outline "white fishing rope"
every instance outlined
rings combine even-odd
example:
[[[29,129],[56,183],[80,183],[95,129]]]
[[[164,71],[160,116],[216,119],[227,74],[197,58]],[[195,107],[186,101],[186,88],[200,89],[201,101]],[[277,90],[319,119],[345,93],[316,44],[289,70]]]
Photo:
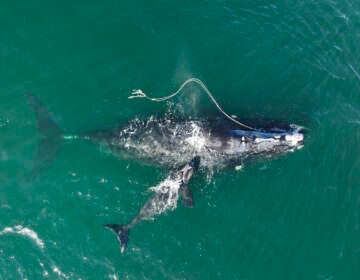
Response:
[[[207,94],[211,100],[222,114],[228,118],[228,119],[241,126],[251,130],[256,130],[256,129],[250,126],[244,124],[238,121],[225,112],[215,99],[206,86],[202,81],[196,78],[190,78],[184,82],[179,88],[177,91],[167,96],[159,98],[155,98],[149,97],[140,89],[133,90],[131,95],[128,97],[129,99],[138,98],[145,98],[151,101],[156,102],[162,102],[170,99],[174,97],[181,92],[182,89],[188,84],[192,82],[196,83],[202,87],[203,89]]]

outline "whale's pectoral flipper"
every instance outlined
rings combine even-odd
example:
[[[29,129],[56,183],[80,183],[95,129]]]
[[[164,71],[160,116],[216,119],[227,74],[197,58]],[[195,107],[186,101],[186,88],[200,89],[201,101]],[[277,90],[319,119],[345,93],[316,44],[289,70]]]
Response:
[[[120,248],[122,254],[124,252],[127,245],[129,234],[129,230],[127,226],[126,225],[114,224],[106,224],[103,226],[115,232],[120,243]]]
[[[194,206],[193,197],[191,190],[188,185],[189,184],[182,184],[179,190],[180,195],[182,200],[182,202],[184,205],[184,206],[192,208]]]
[[[194,172],[198,170],[200,162],[200,157],[196,156],[187,164],[180,170],[181,174],[181,179],[182,183],[179,190],[179,193],[182,199],[183,204],[188,207],[192,208],[194,204],[193,200],[193,196],[191,190],[188,185],[189,182]]]
[[[28,102],[36,116],[36,121],[37,127],[40,133],[40,140],[38,146],[34,165],[32,169],[32,175],[36,175],[41,169],[50,163],[55,157],[56,153],[58,149],[62,144],[62,140],[61,136],[62,132],[58,125],[54,122],[50,113],[44,106],[42,106],[38,98],[34,95],[29,93],[25,93],[26,97],[28,98]]]
[[[180,174],[181,180],[183,184],[188,184],[194,172],[195,172],[198,170],[200,163],[200,158],[199,156],[195,156],[192,160],[180,169]]]

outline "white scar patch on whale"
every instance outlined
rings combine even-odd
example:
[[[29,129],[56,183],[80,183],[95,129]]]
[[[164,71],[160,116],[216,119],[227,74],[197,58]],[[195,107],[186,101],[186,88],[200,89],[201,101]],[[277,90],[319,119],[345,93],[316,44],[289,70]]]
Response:
[[[38,247],[42,248],[42,250],[45,246],[44,242],[39,237],[37,233],[33,230],[29,228],[21,226],[22,225],[17,225],[13,227],[6,227],[0,232],[0,236],[3,235],[13,233],[13,234],[17,234],[28,237],[34,241]]]

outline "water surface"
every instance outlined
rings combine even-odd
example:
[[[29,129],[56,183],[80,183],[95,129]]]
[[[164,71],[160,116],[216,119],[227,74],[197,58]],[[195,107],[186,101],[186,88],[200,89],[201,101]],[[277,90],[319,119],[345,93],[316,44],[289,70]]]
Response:
[[[1,215],[0,228],[0,279],[332,279],[356,279],[360,277],[360,128],[360,51],[359,47],[360,5],[357,1],[159,1],[155,3],[144,1],[62,1],[5,1],[0,8],[0,198]],[[163,96],[173,91],[189,77],[197,77],[204,81],[228,113],[237,115],[241,120],[252,119],[280,120],[305,126],[308,130],[304,149],[272,161],[264,161],[245,167],[242,172],[230,171],[214,174],[210,182],[201,174],[191,182],[196,206],[190,210],[182,206],[152,222],[141,223],[131,233],[128,250],[121,256],[115,236],[100,225],[110,222],[125,222],[132,218],[150,194],[148,190],[167,176],[167,170],[133,161],[117,159],[90,142],[84,141],[67,142],[59,151],[54,161],[34,181],[28,178],[39,138],[35,118],[23,92],[31,92],[37,95],[53,114],[60,127],[70,134],[124,124],[135,117],[144,118],[165,113],[168,105],[126,99],[132,89],[139,88],[155,96]],[[187,94],[176,100],[187,113],[195,117],[219,114],[194,85],[186,90]]]

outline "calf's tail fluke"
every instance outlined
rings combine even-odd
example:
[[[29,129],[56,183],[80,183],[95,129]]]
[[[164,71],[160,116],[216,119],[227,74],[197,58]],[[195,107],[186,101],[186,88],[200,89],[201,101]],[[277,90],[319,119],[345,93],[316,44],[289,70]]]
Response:
[[[25,94],[32,109],[36,117],[36,123],[40,134],[40,138],[36,154],[35,162],[33,167],[30,173],[34,176],[38,175],[38,172],[50,163],[52,162],[55,157],[56,153],[58,149],[61,145],[63,141],[62,137],[62,131],[59,127],[54,121],[49,111],[44,107],[36,96],[30,93]]]
[[[106,224],[103,226],[115,232],[120,243],[120,247],[121,253],[124,253],[125,250],[127,245],[129,234],[129,228],[126,226],[128,225],[112,224]]]

